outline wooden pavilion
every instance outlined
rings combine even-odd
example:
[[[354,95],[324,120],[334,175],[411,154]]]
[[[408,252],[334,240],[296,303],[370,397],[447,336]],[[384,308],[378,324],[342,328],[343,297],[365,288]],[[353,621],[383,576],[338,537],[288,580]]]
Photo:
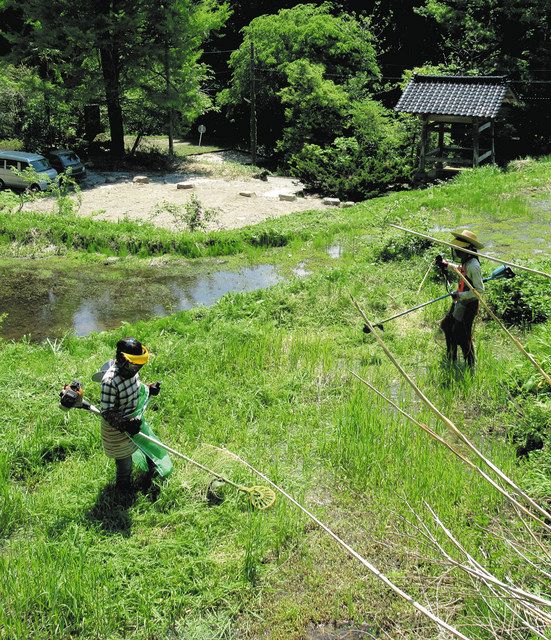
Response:
[[[421,142],[420,140],[418,174],[424,174],[429,164],[440,170],[445,166],[458,167],[475,167],[487,160],[495,163],[495,147],[494,143],[495,121],[500,114],[505,103],[517,103],[516,98],[507,81],[505,76],[450,76],[414,75],[407,86],[395,107],[396,111],[419,115],[422,123]],[[445,133],[450,133],[453,140],[462,137],[462,144],[445,144]],[[430,136],[432,132],[438,133],[437,146],[429,149]]]

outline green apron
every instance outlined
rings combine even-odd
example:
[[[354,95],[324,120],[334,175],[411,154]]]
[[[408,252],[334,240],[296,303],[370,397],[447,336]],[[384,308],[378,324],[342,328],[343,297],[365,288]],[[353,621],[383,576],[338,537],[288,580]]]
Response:
[[[159,476],[165,478],[169,476],[172,471],[173,465],[168,453],[161,447],[145,439],[138,434],[130,437],[138,448],[132,455],[133,463],[140,469],[144,471],[148,471],[147,457],[152,460]],[[144,418],[144,413],[149,401],[149,389],[142,383],[140,389],[138,399],[138,404],[134,412],[124,417],[129,418],[141,418],[141,432],[151,437],[156,438],[154,433]]]

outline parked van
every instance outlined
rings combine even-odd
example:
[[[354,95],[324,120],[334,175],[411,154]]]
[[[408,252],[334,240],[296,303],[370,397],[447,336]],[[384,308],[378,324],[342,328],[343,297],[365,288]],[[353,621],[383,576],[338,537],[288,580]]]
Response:
[[[41,155],[32,153],[12,151],[0,150],[0,191],[6,187],[23,189],[28,188],[38,190],[46,190],[50,180],[54,180],[57,176],[57,171],[52,168],[48,160]],[[23,171],[26,169],[33,169],[38,173],[37,182],[30,184],[14,173],[10,167]]]
[[[86,169],[80,159],[72,150],[66,149],[58,149],[56,150],[51,150],[46,153],[46,157],[51,162],[52,167],[56,169],[58,173],[68,172],[71,177],[78,181],[83,180],[86,176]]]

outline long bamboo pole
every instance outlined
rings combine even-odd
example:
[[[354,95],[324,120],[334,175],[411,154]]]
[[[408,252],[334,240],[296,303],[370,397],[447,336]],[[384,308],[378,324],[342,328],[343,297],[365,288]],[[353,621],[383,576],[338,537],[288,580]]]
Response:
[[[478,474],[514,505],[528,516],[533,518],[538,521],[541,525],[545,526],[544,522],[538,518],[497,483],[486,473],[438,434],[432,430],[426,425],[420,422],[405,411],[366,380],[351,370],[351,374],[382,398],[414,424],[430,435],[434,439],[443,445],[455,455],[473,471]]]
[[[385,575],[356,551],[342,539],[305,507],[283,489],[273,482],[265,475],[236,454],[224,448],[209,445],[213,448],[223,452],[237,460],[268,483],[277,491],[286,498],[331,537],[353,557],[369,570],[374,575],[385,584],[394,592],[411,604],[411,605],[442,628],[446,630],[453,636],[462,640],[470,640],[469,638],[440,618],[434,614],[428,609],[416,601],[408,594],[395,584]]]
[[[503,332],[507,335],[519,350],[531,363],[541,375],[542,375],[549,385],[551,385],[551,377],[543,369],[535,359],[528,353],[520,342],[504,325],[493,312],[487,303],[476,289],[461,272],[458,268],[452,267],[452,269],[467,286],[498,325]]]
[[[543,276],[547,278],[551,278],[551,275],[542,271],[515,264],[509,261],[504,261],[489,255],[474,251],[469,250],[465,248],[461,248],[461,251],[478,257],[482,257],[501,264],[510,266],[515,268],[521,270]],[[458,247],[449,242],[435,238],[431,236],[394,224],[390,224],[391,227],[431,240],[431,241],[457,249]]]
[[[551,515],[515,484],[512,480],[487,458],[484,455],[457,427],[454,423],[441,412],[437,408],[425,395],[401,366],[380,337],[359,305],[356,300],[352,296],[352,301],[363,318],[365,323],[387,356],[424,404],[456,435],[491,469],[517,493],[546,519],[551,520]],[[551,526],[543,523],[544,527],[551,533]],[[541,522],[535,515],[530,512],[533,518]]]

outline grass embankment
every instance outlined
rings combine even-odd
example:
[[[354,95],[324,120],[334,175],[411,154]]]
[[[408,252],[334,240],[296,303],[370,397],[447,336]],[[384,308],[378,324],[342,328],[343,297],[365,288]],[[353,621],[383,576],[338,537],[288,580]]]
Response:
[[[348,374],[354,369],[435,429],[442,430],[413,397],[370,337],[366,337],[348,296],[351,292],[377,320],[420,300],[415,291],[435,250],[429,251],[381,228],[385,222],[412,219],[423,208],[423,226],[438,226],[450,215],[450,227],[472,222],[484,238],[512,219],[549,240],[549,231],[539,231],[548,214],[533,214],[524,191],[550,184],[550,162],[542,162],[508,174],[488,170],[461,177],[457,182],[418,192],[394,194],[346,211],[316,213],[274,222],[270,229],[289,234],[287,247],[250,255],[287,265],[301,256],[314,275],[251,294],[226,296],[218,305],[79,339],[69,337],[54,345],[0,342],[0,384],[4,391],[0,414],[0,530],[0,638],[232,638],[239,635],[277,639],[304,638],[309,624],[346,620],[372,634],[397,638],[437,638],[439,632],[362,571],[280,498],[269,513],[251,513],[241,497],[228,489],[224,504],[210,508],[203,499],[207,477],[180,462],[155,501],[138,492],[129,505],[118,504],[112,493],[113,468],[100,449],[98,421],[85,413],[62,414],[55,405],[60,384],[76,376],[85,381],[111,355],[118,337],[134,333],[154,350],[155,358],[143,371],[145,381],[163,380],[162,392],[149,416],[153,427],[165,441],[246,485],[256,482],[235,463],[203,445],[210,442],[236,450],[285,487],[416,598],[440,604],[439,612],[474,638],[491,638],[488,628],[473,626],[486,615],[494,615],[464,581],[424,556],[419,539],[408,539],[402,516],[411,517],[405,499],[419,512],[426,499],[467,548],[495,573],[536,588],[528,567],[485,528],[501,526],[520,536],[522,529],[500,496],[447,452],[392,412]],[[474,377],[447,374],[441,365],[443,349],[432,333],[445,308],[433,306],[386,327],[385,341],[421,387],[500,467],[543,501],[551,495],[548,446],[519,462],[510,435],[521,423],[545,425],[550,396],[525,383],[533,370],[487,320],[477,325],[478,366]],[[521,335],[540,362],[550,358],[550,323]],[[534,236],[524,247],[496,242],[495,251],[527,259]],[[442,293],[442,284],[429,280],[421,295],[422,301]],[[337,238],[343,255],[334,261],[322,249]],[[166,236],[150,227],[134,230],[149,240]],[[42,217],[19,216],[20,227],[29,230]],[[89,381],[86,393],[97,401],[99,386]],[[134,241],[112,232],[122,248]],[[33,239],[49,238],[46,224]],[[9,215],[0,220],[4,235]],[[75,219],[74,230],[88,222]]]

